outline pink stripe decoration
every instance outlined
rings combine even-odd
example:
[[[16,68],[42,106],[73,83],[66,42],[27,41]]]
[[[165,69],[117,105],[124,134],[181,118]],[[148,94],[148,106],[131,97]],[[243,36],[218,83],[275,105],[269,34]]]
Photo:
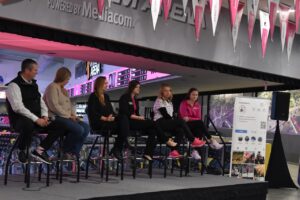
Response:
[[[170,10],[172,5],[172,0],[163,0],[164,15],[164,20],[167,20],[169,15]]]
[[[236,18],[238,8],[239,4],[239,0],[228,0],[229,2],[229,7],[231,19],[231,26],[234,26]]]
[[[98,11],[100,16],[102,16],[102,15],[104,8],[105,4],[105,0],[97,0]]]
[[[271,0],[270,3],[270,12],[269,16],[270,22],[270,29],[271,39],[273,42],[273,38],[275,26],[277,16],[278,4],[279,6],[278,1],[275,1]]]

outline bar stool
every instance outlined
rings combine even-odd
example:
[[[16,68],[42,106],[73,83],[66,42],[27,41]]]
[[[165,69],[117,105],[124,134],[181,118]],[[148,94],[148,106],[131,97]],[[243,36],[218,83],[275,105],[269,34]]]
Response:
[[[92,159],[91,158],[93,151],[98,143],[98,140],[100,140],[99,144],[101,145],[101,139],[103,139],[103,146],[101,154],[101,156],[97,158],[93,159],[94,160],[100,160],[101,164],[101,170],[100,174],[102,179],[104,176],[104,171],[106,172],[105,177],[105,181],[108,182],[109,178],[109,156],[110,158],[109,152],[110,138],[115,138],[112,134],[113,130],[107,129],[103,128],[105,129],[99,130],[91,130],[91,134],[96,136],[93,143],[88,155],[86,161],[85,178],[88,179],[89,167],[90,163]],[[119,169],[119,164],[121,164],[121,180],[123,180],[124,176],[124,158],[120,161],[118,160],[117,170],[116,174],[118,177]]]
[[[25,171],[24,182],[26,183],[26,187],[29,188],[30,186],[30,168],[32,164],[39,164],[39,182],[41,179],[41,169],[42,163],[40,162],[32,162],[30,151],[31,144],[26,147],[26,156],[28,160],[26,164],[25,165]],[[4,185],[7,185],[8,181],[8,175],[10,164],[11,158],[13,153],[16,149],[17,145],[19,142],[19,137],[18,135],[14,143],[9,152],[8,156],[6,160],[5,168]],[[50,169],[50,165],[49,164],[45,164],[47,165],[46,184],[47,188],[49,186],[49,182],[50,178],[49,179],[50,174],[49,173]],[[39,137],[40,136],[45,134],[40,134],[37,132],[36,131],[34,135]],[[13,130],[11,127],[11,131],[13,131]]]

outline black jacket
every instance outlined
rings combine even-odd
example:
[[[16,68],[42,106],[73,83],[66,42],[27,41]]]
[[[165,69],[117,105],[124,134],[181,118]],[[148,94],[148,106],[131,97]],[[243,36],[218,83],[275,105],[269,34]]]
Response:
[[[105,101],[105,105],[102,105],[99,100],[99,99],[94,92],[89,97],[88,101],[87,112],[89,119],[91,128],[95,130],[96,129],[98,128],[100,123],[101,123],[100,119],[102,116],[107,117],[110,115],[115,115],[110,100],[109,96],[106,94],[104,94]]]
[[[32,80],[32,84],[29,84],[24,81],[19,72],[17,77],[7,84],[8,86],[10,83],[14,83],[18,85],[20,89],[22,97],[22,101],[25,107],[26,108],[32,113],[36,115],[37,117],[41,117],[41,102],[40,104],[41,98],[41,94],[39,93],[39,89],[36,80]],[[12,121],[11,123],[14,127],[15,122],[20,115],[14,112],[8,100],[7,99],[8,112]]]
[[[130,94],[126,93],[121,96],[119,100],[119,115],[126,115],[129,119],[131,115],[135,114],[135,115],[139,116],[139,103],[137,99],[135,97],[136,107],[136,112],[134,113],[134,108],[131,96]]]

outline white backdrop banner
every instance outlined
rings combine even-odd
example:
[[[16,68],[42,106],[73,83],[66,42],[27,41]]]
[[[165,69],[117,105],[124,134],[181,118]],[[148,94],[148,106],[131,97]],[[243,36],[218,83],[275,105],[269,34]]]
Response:
[[[230,176],[235,177],[259,180],[263,181],[265,176],[265,158],[266,144],[267,124],[269,112],[271,101],[267,99],[256,98],[246,97],[236,97],[234,107],[234,117],[233,122],[232,143],[231,155],[230,172]]]

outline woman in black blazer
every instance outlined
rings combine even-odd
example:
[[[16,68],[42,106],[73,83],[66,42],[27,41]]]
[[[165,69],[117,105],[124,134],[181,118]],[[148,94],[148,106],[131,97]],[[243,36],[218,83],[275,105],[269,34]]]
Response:
[[[115,130],[119,133],[119,127],[118,122],[116,119],[115,114],[112,107],[109,96],[105,93],[108,87],[108,82],[105,77],[98,77],[95,81],[94,88],[94,92],[89,96],[88,103],[87,112],[90,124],[90,127],[94,130]],[[113,151],[111,152],[117,159],[121,159],[122,157],[119,151]]]
[[[174,148],[177,144],[169,137],[156,125],[156,123],[150,120],[145,120],[145,118],[139,114],[139,105],[138,101],[136,97],[140,92],[140,84],[137,80],[132,80],[129,84],[127,92],[119,98],[119,116],[120,130],[121,130],[117,139],[115,147],[121,151],[126,139],[130,134],[130,130],[134,130],[143,131],[148,134],[148,138],[144,154],[144,158],[148,160],[152,160],[153,152],[156,145],[156,135],[162,142],[166,142],[167,145]]]

